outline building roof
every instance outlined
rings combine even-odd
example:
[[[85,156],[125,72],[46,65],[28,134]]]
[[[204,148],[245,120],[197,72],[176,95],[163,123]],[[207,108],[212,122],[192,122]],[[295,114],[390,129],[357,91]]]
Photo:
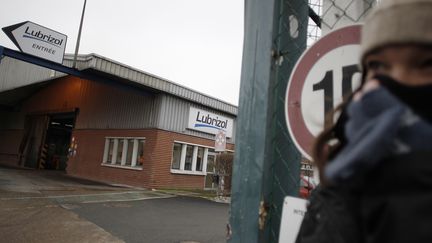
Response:
[[[202,93],[178,84],[168,80],[146,72],[107,58],[96,54],[89,54],[87,55],[79,55],[77,59],[77,68],[80,70],[91,69],[111,75],[140,84],[152,89],[160,91],[197,103],[228,113],[235,115],[237,115],[237,106],[231,104],[214,97]],[[72,54],[65,55],[63,64],[70,67],[72,66],[73,58]]]
[[[88,54],[77,56],[77,69],[86,72],[95,72],[102,76],[107,75],[126,83],[135,87],[153,90],[170,94],[192,102],[201,104],[220,111],[237,116],[238,107],[234,105],[178,84],[168,80],[146,72],[96,54]],[[65,76],[65,74],[51,70],[42,68],[29,68],[36,65],[25,65],[28,70],[19,74],[15,71],[10,71],[11,67],[6,67],[7,72],[2,73],[8,77],[0,78],[0,82],[4,82],[0,86],[0,92],[4,95],[6,90],[9,98],[18,91],[30,85],[35,88],[41,86],[35,86],[34,84],[42,82],[45,84],[50,80]],[[65,54],[63,64],[64,65],[72,68],[73,60],[73,54]],[[17,62],[15,61],[8,64],[12,66],[16,66]],[[27,93],[34,89],[24,89],[28,92],[18,92],[21,93]],[[18,78],[25,80],[14,81]],[[0,67],[4,62],[3,60]]]

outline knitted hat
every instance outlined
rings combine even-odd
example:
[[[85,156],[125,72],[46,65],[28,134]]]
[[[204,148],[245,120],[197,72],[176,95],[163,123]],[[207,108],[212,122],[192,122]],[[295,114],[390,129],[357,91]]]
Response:
[[[361,61],[363,62],[366,55],[378,48],[393,44],[428,44],[432,45],[432,0],[381,0],[375,8],[366,19],[362,29],[361,52]]]

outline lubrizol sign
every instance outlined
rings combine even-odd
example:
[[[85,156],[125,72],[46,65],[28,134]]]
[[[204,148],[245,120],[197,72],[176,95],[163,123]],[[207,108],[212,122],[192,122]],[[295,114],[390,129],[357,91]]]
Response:
[[[232,137],[233,123],[233,119],[228,118],[220,115],[215,114],[202,110],[190,107],[189,116],[188,128],[199,131],[212,134],[217,135],[220,129],[226,133],[226,137]]]
[[[62,64],[67,40],[67,36],[63,34],[50,29],[39,25],[29,21],[28,21],[6,27],[2,28],[5,33],[18,48],[22,52],[45,59],[58,63]]]

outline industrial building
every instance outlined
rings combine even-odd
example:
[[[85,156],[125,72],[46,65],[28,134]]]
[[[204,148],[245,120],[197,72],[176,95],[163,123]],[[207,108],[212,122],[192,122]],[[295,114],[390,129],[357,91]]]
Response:
[[[0,65],[0,164],[28,168],[65,170],[67,174],[78,177],[107,182],[124,184],[149,188],[182,188],[209,189],[214,188],[215,136],[220,130],[225,132],[227,152],[234,152],[237,107],[220,100],[195,91],[159,77],[95,54],[78,56],[77,69],[84,75],[80,77],[73,76],[8,57],[2,57]],[[63,62],[65,66],[72,66],[73,56],[66,55]]]

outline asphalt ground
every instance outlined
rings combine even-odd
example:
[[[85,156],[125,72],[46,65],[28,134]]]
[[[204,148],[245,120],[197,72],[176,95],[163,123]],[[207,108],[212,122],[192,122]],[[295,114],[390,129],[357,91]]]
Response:
[[[69,177],[64,172],[15,169],[0,167],[0,242],[111,242],[225,242],[225,228],[228,218],[228,204],[219,203],[196,197],[187,197],[147,190],[140,188],[132,188]]]
[[[101,204],[82,204],[71,210],[75,213],[100,227],[126,242],[135,243],[169,243],[186,242],[219,243],[226,242],[226,226],[228,219],[228,212],[229,208],[228,204],[214,202],[204,199],[193,197],[175,197],[171,198],[146,200],[141,201],[119,202],[113,202]]]

